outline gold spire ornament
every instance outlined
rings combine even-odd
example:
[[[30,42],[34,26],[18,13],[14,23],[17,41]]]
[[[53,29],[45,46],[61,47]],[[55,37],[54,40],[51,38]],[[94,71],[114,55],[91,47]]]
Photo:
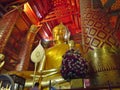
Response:
[[[0,70],[2,68],[5,62],[4,60],[5,56],[4,54],[0,54]]]

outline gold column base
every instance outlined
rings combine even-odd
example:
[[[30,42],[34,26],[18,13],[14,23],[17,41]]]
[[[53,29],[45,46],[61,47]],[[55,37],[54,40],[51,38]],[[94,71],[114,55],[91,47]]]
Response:
[[[87,59],[89,63],[90,75],[91,73],[90,77],[91,87],[93,86],[94,87],[110,87],[108,86],[115,87],[120,86],[120,52],[119,54],[120,50],[120,49],[116,47],[106,47],[108,46],[105,47],[94,49],[94,51],[89,52],[87,55]]]
[[[118,70],[113,70],[109,71],[105,71],[94,73],[95,74],[90,76],[92,76],[90,79],[91,87],[116,87],[120,86],[120,71]]]
[[[71,88],[73,89],[80,88],[84,87],[83,80],[84,79],[72,79],[71,82]]]

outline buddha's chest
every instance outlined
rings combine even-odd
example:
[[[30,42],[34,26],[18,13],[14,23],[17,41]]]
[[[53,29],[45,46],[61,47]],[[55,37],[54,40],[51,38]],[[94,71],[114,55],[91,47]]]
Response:
[[[47,51],[46,52],[46,58],[45,69],[49,69],[58,68],[61,66],[62,61],[62,57],[69,48],[68,49],[68,45],[63,45],[56,47],[52,48]]]

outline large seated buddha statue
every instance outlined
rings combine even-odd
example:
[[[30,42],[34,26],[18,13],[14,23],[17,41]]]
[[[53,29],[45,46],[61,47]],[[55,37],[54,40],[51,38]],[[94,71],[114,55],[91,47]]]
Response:
[[[46,51],[46,59],[45,61],[44,70],[47,70],[49,72],[46,77],[42,79],[42,81],[47,83],[45,84],[48,85],[50,81],[54,83],[54,82],[57,83],[63,82],[66,81],[62,78],[60,73],[59,72],[61,66],[62,58],[62,57],[69,48],[69,46],[66,41],[65,38],[65,37],[69,38],[69,33],[66,32],[68,32],[66,27],[61,23],[62,24],[60,24],[53,28],[53,40],[54,46],[50,48],[49,47]],[[41,83],[42,85],[42,82]]]
[[[66,82],[62,77],[60,71],[62,61],[62,57],[65,53],[66,51],[70,49],[72,45],[70,44],[68,44],[70,36],[70,33],[66,27],[66,26],[61,23],[60,24],[54,27],[53,30],[53,41],[54,45],[51,47],[47,49],[46,49],[45,53],[46,59],[45,57],[43,61],[39,63],[37,70],[37,72],[40,72],[41,74],[42,75],[37,75],[35,76],[39,78],[36,80],[39,80],[40,86],[40,87],[44,88],[47,87],[47,89],[50,83],[53,85],[53,83],[57,84],[66,83]],[[26,87],[28,83],[28,87],[29,86],[33,83],[28,80],[26,83]],[[76,43],[77,47],[74,49],[78,49],[79,50],[78,46]],[[67,85],[69,86],[68,83]]]

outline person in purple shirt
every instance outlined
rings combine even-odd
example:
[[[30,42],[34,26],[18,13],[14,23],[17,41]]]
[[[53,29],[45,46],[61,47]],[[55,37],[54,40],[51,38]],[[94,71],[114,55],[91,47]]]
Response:
[[[30,89],[31,90],[40,90],[39,87],[39,83],[37,82],[33,85],[35,86]]]

